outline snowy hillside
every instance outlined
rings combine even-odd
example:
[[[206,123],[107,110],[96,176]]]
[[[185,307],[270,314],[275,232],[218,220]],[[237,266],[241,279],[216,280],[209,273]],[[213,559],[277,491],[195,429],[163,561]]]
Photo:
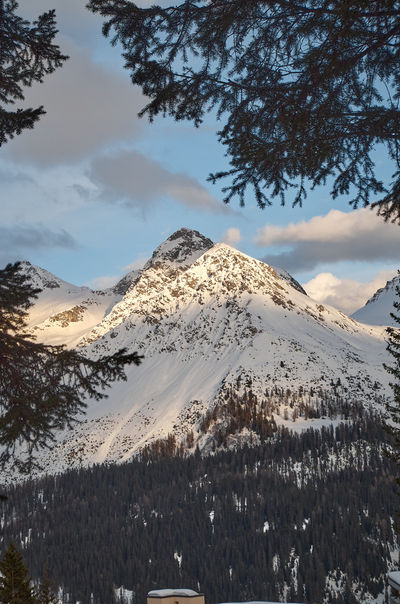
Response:
[[[89,403],[86,418],[73,430],[61,434],[55,450],[42,458],[46,466],[55,470],[81,463],[127,460],[147,443],[174,433],[178,441],[194,430],[194,445],[206,446],[206,440],[199,430],[199,424],[205,412],[225,397],[228,391],[242,394],[249,388],[261,400],[267,390],[297,393],[296,398],[275,403],[271,412],[276,423],[300,430],[322,421],[304,415],[305,404],[312,405],[334,386],[336,395],[367,406],[390,395],[387,376],[381,365],[387,358],[384,327],[362,325],[335,309],[312,301],[287,275],[282,277],[271,267],[224,244],[216,245],[196,231],[181,229],[160,245],[140,272],[132,275],[130,285],[102,293],[71,286],[54,278],[57,287],[46,287],[32,313],[31,324],[45,341],[76,343],[93,356],[115,351],[122,347],[138,351],[146,357],[141,366],[128,368],[128,381],[112,386],[109,399]]]
[[[387,282],[385,287],[378,289],[376,293],[368,300],[364,306],[352,314],[352,318],[360,322],[372,325],[387,325],[398,326],[390,315],[393,310],[393,302],[400,299],[396,295],[396,286],[400,287],[400,275],[396,275],[392,280]]]

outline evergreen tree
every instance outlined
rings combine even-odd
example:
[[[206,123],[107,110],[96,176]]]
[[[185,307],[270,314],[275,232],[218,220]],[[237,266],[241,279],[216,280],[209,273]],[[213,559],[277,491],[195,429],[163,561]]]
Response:
[[[54,587],[49,577],[47,565],[44,568],[43,575],[38,588],[36,596],[37,604],[58,604],[59,600],[55,592]]]
[[[329,176],[333,178],[332,197],[356,192],[350,202],[355,207],[369,204],[371,195],[381,195],[379,210],[387,218],[400,221],[400,111],[398,105],[400,86],[399,54],[400,50],[400,2],[396,0],[298,0],[183,0],[165,8],[158,6],[140,8],[129,0],[90,0],[87,7],[105,18],[103,33],[111,36],[112,44],[121,44],[126,67],[130,72],[132,83],[141,86],[150,103],[140,112],[151,120],[157,115],[171,115],[177,120],[191,120],[198,127],[207,111],[214,109],[223,124],[218,134],[231,160],[231,169],[210,175],[212,181],[228,176],[234,181],[224,188],[226,202],[237,195],[243,205],[247,187],[252,188],[260,207],[266,207],[275,196],[284,204],[288,191],[294,187],[293,204],[301,204],[306,196],[306,185],[313,187],[324,184]],[[377,143],[382,144],[397,170],[393,184],[387,188],[376,178],[372,153]]]
[[[35,453],[41,448],[50,446],[55,439],[54,431],[70,426],[76,419],[77,414],[86,408],[85,398],[100,400],[106,396],[104,390],[116,380],[126,380],[125,365],[140,364],[141,358],[136,352],[128,353],[124,348],[114,354],[101,357],[95,360],[86,357],[83,353],[60,346],[50,346],[35,342],[25,331],[27,312],[40,291],[32,286],[27,275],[22,272],[20,263],[14,263],[0,271],[0,466],[12,459],[22,471],[30,471],[35,463]]]
[[[0,70],[1,74],[0,83],[0,146],[16,135],[20,134],[25,128],[32,128],[45,112],[43,107],[33,108],[18,108],[12,112],[5,107],[24,100],[24,88],[31,85],[35,82],[42,82],[44,76],[51,73],[61,66],[68,57],[61,54],[59,47],[53,41],[57,33],[54,10],[47,11],[39,16],[32,24],[16,14],[18,3],[14,0],[0,0]]]
[[[30,584],[31,580],[28,576],[28,572],[23,560],[22,555],[17,551],[13,542],[11,542],[8,548],[5,552],[0,562],[0,604],[36,604],[32,588]]]

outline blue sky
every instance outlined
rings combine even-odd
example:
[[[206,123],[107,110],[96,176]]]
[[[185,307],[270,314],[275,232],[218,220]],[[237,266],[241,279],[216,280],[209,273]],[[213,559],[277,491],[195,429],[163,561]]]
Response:
[[[26,104],[30,106],[44,105],[47,113],[33,131],[24,133],[0,149],[1,211],[0,236],[0,263],[23,258],[41,266],[70,282],[98,287],[109,285],[132,266],[139,266],[166,237],[182,226],[197,229],[216,242],[225,241],[252,256],[289,270],[315,298],[335,305],[350,313],[363,304],[372,293],[394,275],[400,264],[400,227],[385,224],[369,210],[352,211],[345,200],[330,200],[328,187],[312,192],[302,208],[281,207],[278,203],[262,212],[250,196],[243,209],[234,201],[229,207],[222,204],[221,186],[207,183],[208,173],[227,167],[227,160],[215,134],[218,124],[211,115],[201,128],[160,118],[152,124],[136,117],[144,102],[141,92],[130,84],[128,72],[123,69],[120,54],[101,34],[101,20],[85,10],[85,0],[22,0],[19,13],[31,19],[44,10],[55,8],[60,32],[58,40],[63,52],[70,55],[70,60],[58,71],[27,91]],[[391,176],[383,150],[376,151],[377,166],[383,175]]]

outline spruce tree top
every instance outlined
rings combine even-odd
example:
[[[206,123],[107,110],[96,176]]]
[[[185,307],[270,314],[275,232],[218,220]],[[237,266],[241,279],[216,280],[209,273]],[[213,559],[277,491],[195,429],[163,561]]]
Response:
[[[12,541],[5,552],[0,562],[0,604],[37,604],[34,596],[30,578],[22,556],[15,547]]]

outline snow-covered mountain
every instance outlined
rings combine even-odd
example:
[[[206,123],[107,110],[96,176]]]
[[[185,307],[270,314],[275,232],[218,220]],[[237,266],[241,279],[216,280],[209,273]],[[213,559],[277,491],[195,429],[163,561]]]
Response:
[[[102,320],[109,311],[122,297],[117,287],[104,291],[94,291],[87,287],[81,287],[70,284],[56,277],[47,271],[24,261],[21,268],[30,278],[33,285],[42,290],[29,314],[28,326],[37,339],[53,345],[62,344],[72,347],[91,329]]]
[[[394,310],[393,305],[394,301],[399,299],[396,295],[396,287],[400,287],[400,275],[398,275],[386,283],[385,287],[378,289],[372,297],[368,300],[364,306],[351,315],[351,317],[360,322],[372,325],[386,325],[399,326],[390,315]]]
[[[390,394],[387,375],[381,364],[387,360],[384,328],[360,324],[334,308],[313,302],[290,276],[279,274],[270,266],[252,258],[225,244],[216,244],[196,231],[181,229],[159,246],[141,271],[133,273],[113,289],[101,293],[72,286],[33,266],[28,269],[44,289],[31,314],[31,326],[43,341],[62,342],[79,346],[91,356],[117,351],[122,346],[145,355],[142,366],[128,368],[127,381],[113,385],[109,398],[99,402],[88,402],[87,414],[78,426],[61,434],[54,451],[44,454],[42,461],[54,470],[81,463],[125,461],[147,444],[172,433],[180,440],[193,430],[194,436],[193,446],[207,447],[210,439],[198,428],[204,413],[233,392],[241,394],[250,389],[261,401],[266,394],[281,393],[270,408],[275,422],[299,430],[323,421],[301,411],[316,404],[334,387],[335,395],[366,406],[375,404]]]

